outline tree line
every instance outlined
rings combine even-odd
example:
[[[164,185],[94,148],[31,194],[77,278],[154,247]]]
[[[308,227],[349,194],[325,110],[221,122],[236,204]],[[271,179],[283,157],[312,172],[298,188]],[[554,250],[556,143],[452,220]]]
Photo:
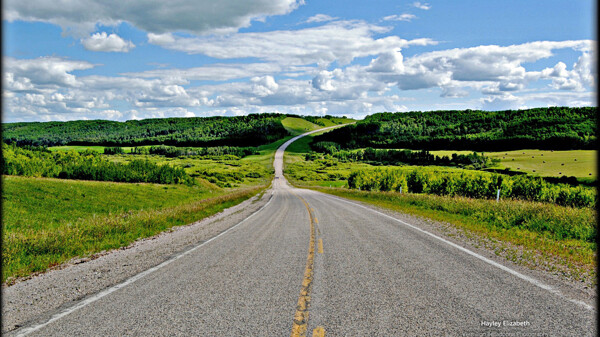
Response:
[[[127,164],[110,162],[97,152],[88,150],[80,152],[74,151],[62,151],[52,152],[42,147],[32,147],[22,148],[12,144],[8,145],[3,143],[1,163],[3,174],[39,177],[50,177],[55,178],[123,182],[141,182],[167,184],[180,184],[195,185],[195,180],[185,172],[183,168],[177,168],[166,165],[158,165],[147,160],[136,159]]]
[[[3,123],[3,141],[9,144],[43,146],[79,145],[126,146],[157,145],[161,144],[179,146],[256,146],[272,142],[290,135],[282,125],[281,121],[287,115],[273,114],[252,114],[247,116],[227,117],[185,118],[175,118],[132,120],[124,122],[101,120],[58,122],[39,122]]]
[[[206,157],[210,157],[228,155],[232,155],[239,158],[251,155],[260,154],[256,147],[234,147],[228,146],[206,147],[179,147],[163,145],[157,145],[159,146],[135,147],[131,148],[129,154],[146,155],[159,155],[172,158],[177,157],[197,156]],[[127,152],[121,147],[105,147],[103,153],[107,155],[124,154]]]
[[[393,113],[386,112],[371,115],[353,125],[346,126],[315,137],[314,142],[328,141],[340,144],[343,149],[350,149],[371,147],[378,148],[404,148],[434,150],[451,149],[455,150],[498,151],[528,148],[545,149],[596,149],[597,115],[597,107],[550,107],[524,110],[488,111],[469,110],[457,111],[440,111]]]
[[[376,149],[369,147],[365,149],[346,150],[342,150],[340,144],[333,142],[319,142],[311,144],[311,148],[317,152],[311,152],[305,155],[305,160],[312,160],[324,158],[327,156],[337,159],[342,162],[362,162],[379,165],[403,165],[401,164],[426,166],[430,165],[439,166],[456,166],[460,167],[471,166],[477,169],[485,168],[498,161],[497,159],[491,159],[482,154],[474,152],[470,154],[460,154],[454,153],[450,156],[440,156],[431,154],[429,151],[425,150],[418,151],[390,149]]]

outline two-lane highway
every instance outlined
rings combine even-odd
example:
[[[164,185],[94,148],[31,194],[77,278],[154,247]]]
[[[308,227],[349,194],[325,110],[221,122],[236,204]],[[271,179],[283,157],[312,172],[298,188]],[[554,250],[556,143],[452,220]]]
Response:
[[[38,322],[13,333],[41,336],[123,336],[287,336],[291,335],[328,336],[495,336],[592,336],[596,334],[594,309],[589,304],[581,303],[536,279],[511,269],[421,229],[418,223],[409,223],[349,201],[313,191],[291,188],[282,175],[283,153],[290,140],[277,151],[274,162],[275,176],[270,201],[256,213],[217,237],[199,244],[164,263],[119,285],[56,312],[51,320]]]

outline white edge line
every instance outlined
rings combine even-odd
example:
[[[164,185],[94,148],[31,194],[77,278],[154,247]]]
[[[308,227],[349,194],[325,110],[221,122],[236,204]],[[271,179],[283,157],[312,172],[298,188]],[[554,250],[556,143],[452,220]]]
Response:
[[[347,203],[370,210],[378,214],[403,224],[404,225],[428,235],[445,243],[461,251],[479,259],[489,264],[505,271],[538,287],[548,291],[562,298],[579,305],[588,310],[595,311],[594,307],[582,301],[573,299],[567,297],[558,290],[537,280],[489,259],[459,245],[445,239],[406,222],[386,214],[360,204],[335,196],[323,193],[320,193],[324,195],[338,200]]]
[[[165,261],[160,264],[135,275],[121,283],[113,286],[83,300],[75,305],[64,310],[52,316],[48,321],[32,327],[25,328],[19,332],[18,337],[25,336],[42,328],[70,314],[75,311],[84,307],[142,278],[164,267],[189,254],[210,242],[227,233],[246,221],[269,205],[273,199],[272,195],[266,204],[256,211],[235,225],[196,246],[177,255]]]

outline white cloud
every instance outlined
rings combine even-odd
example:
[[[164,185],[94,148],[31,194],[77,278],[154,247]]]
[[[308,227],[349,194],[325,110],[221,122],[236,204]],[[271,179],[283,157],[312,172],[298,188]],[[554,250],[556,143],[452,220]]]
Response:
[[[61,26],[65,31],[78,37],[83,37],[94,31],[97,25],[112,26],[125,22],[145,31],[159,34],[169,32],[179,31],[192,33],[196,34],[234,32],[243,27],[249,27],[252,20],[263,20],[267,16],[288,14],[305,2],[301,0],[248,0],[244,1],[230,0],[183,0],[161,1],[144,0],[139,1],[103,0],[66,0],[59,3],[51,0],[9,0],[4,3],[4,19],[10,21],[16,20],[49,22]]]
[[[523,109],[527,108],[522,99],[514,96],[510,94],[505,94],[505,95],[493,97],[490,97],[482,99],[482,110],[490,111],[509,110]]]
[[[80,85],[75,76],[71,72],[78,70],[83,70],[92,68],[95,66],[85,61],[77,61],[55,57],[42,57],[34,59],[16,59],[5,56],[4,61],[5,80],[10,89],[14,90],[32,88],[33,85],[37,89],[52,87],[74,87]]]
[[[389,83],[396,82],[398,87],[402,90],[406,90],[452,86],[472,87],[482,89],[487,93],[498,92],[516,91],[524,89],[528,84],[541,78],[553,78],[555,87],[563,87],[569,90],[582,89],[595,81],[595,74],[591,73],[590,60],[591,41],[565,41],[559,42],[541,41],[503,47],[494,45],[436,51],[413,56],[400,62],[400,55],[393,56],[384,54],[374,61],[365,70],[374,72],[379,71],[376,75],[382,81]],[[582,55],[571,72],[566,72],[564,64],[558,66],[554,69],[547,69],[541,72],[527,71],[523,65],[525,63],[533,63],[541,59],[551,57],[553,50],[566,48],[581,51]]]
[[[465,89],[461,87],[457,86],[448,85],[442,87],[442,92],[441,97],[452,98],[460,98],[469,96],[469,92]]]
[[[126,41],[114,33],[109,35],[105,32],[95,33],[88,38],[80,40],[86,49],[91,51],[110,52],[127,52],[136,46],[130,41]]]
[[[412,14],[406,13],[399,15],[393,15],[387,16],[382,19],[385,21],[411,21],[411,20],[416,18],[416,16]]]
[[[304,51],[288,50],[285,45],[274,49],[267,55],[267,48],[284,38],[278,31],[252,35],[253,40],[267,36],[268,43],[260,44],[245,54],[257,57],[254,63],[220,63],[185,69],[158,69],[135,73],[124,73],[117,76],[79,75],[78,71],[98,66],[87,62],[55,57],[24,59],[5,58],[4,86],[5,120],[58,120],[92,118],[130,119],[155,117],[218,114],[236,115],[257,112],[292,112],[302,114],[337,114],[361,116],[378,111],[404,111],[415,108],[418,102],[406,103],[412,93],[399,93],[405,90],[423,90],[414,94],[441,95],[447,105],[492,110],[541,105],[595,105],[593,89],[597,80],[594,67],[596,55],[591,41],[535,42],[510,46],[483,46],[436,51],[407,57],[402,54],[403,47],[433,43],[426,39],[407,41],[397,37],[374,39],[376,29],[364,23],[324,25],[343,34],[337,39],[353,45],[340,46],[352,57],[372,56],[367,65],[353,64],[342,65],[336,46],[324,47],[334,39],[303,30],[295,31],[300,45],[314,52],[309,56]],[[570,49],[581,53],[577,61],[569,65],[564,62],[540,71],[529,71],[530,63],[552,56],[556,49]],[[213,53],[225,53],[230,46],[212,45]],[[248,36],[242,34],[240,46],[253,47]],[[487,97],[464,99],[478,91]],[[316,48],[308,41],[309,37],[317,39]],[[314,64],[323,59],[328,68]],[[121,107],[122,114],[115,112],[116,106]],[[198,84],[191,81],[211,81]]]
[[[274,94],[277,90],[279,86],[275,81],[272,76],[265,76],[261,77],[255,77],[251,78],[252,86],[252,93],[258,97],[262,97]]]
[[[372,61],[366,71],[377,72],[384,72],[401,73],[404,71],[403,56],[399,49],[383,53],[377,58]]]
[[[324,91],[332,91],[336,89],[333,85],[332,82],[332,73],[324,70],[324,71],[319,72],[319,74],[312,79],[312,86],[316,89]]]
[[[596,106],[597,96],[595,92],[576,92],[562,91],[558,92],[554,91],[545,91],[543,92],[528,92],[517,95],[507,93],[503,93],[499,95],[487,97],[481,99],[481,109],[486,110],[526,109],[535,106]]]
[[[597,87],[597,74],[594,67],[596,63],[594,50],[592,52],[584,51],[572,68],[572,70],[567,70],[567,66],[564,62],[559,62],[552,68],[547,68],[541,71],[541,77],[553,80],[552,81],[552,87],[559,90],[584,91],[586,87]]]
[[[149,42],[170,49],[185,52],[191,54],[202,54],[219,59],[254,58],[286,65],[305,65],[314,63],[324,67],[335,61],[342,65],[348,64],[355,58],[379,54],[387,51],[414,45],[425,45],[437,43],[429,39],[404,40],[396,36],[391,36],[375,39],[373,35],[386,32],[390,28],[368,24],[362,21],[337,21],[320,26],[297,30],[260,32],[256,33],[241,33],[225,36],[181,37],[172,34],[164,35],[148,34]]]
[[[304,22],[308,23],[319,22],[324,22],[331,21],[337,19],[337,17],[332,17],[328,15],[324,14],[317,14],[309,18]]]
[[[236,63],[232,64],[211,64],[206,66],[183,69],[165,69],[151,70],[135,73],[124,73],[120,75],[131,77],[154,78],[160,78],[164,81],[170,81],[176,83],[185,84],[191,80],[214,81],[225,81],[234,79],[249,78],[257,76],[263,76],[281,72],[284,68],[274,63]]]
[[[413,2],[412,6],[423,10],[427,10],[431,9],[431,8],[430,4],[426,3],[417,2]]]

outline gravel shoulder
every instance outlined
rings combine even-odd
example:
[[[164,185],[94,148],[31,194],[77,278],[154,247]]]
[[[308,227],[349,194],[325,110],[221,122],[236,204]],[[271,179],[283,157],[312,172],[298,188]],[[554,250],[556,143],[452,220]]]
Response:
[[[72,260],[56,268],[9,286],[2,286],[2,334],[45,318],[51,313],[114,285],[118,284],[135,275],[159,264],[177,254],[203,242],[234,226],[265,205],[272,196],[271,190],[267,190],[264,194],[256,196],[212,216],[185,226],[179,226],[155,236],[139,240],[126,247],[116,250],[97,254],[89,258]]]

